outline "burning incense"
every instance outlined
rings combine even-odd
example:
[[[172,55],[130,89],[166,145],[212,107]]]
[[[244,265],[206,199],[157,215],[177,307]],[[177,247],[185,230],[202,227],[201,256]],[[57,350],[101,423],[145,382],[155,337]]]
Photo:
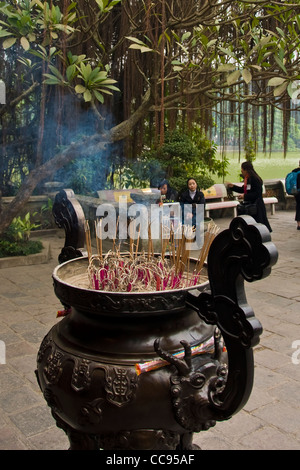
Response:
[[[118,230],[119,218],[119,217],[118,215],[116,227],[116,232],[115,236],[113,240],[113,249],[112,247],[113,251],[115,248],[115,242]]]
[[[102,220],[101,218],[99,222],[100,228],[100,238],[98,237],[97,230],[97,224],[95,220],[95,234],[96,240],[97,252],[100,259],[102,259],[103,254],[102,245],[102,235],[101,237],[102,231]]]
[[[219,226],[218,228],[215,224],[209,224],[208,227],[207,231],[205,234],[204,243],[200,252],[195,270],[198,272],[200,272],[207,258],[210,247],[213,241],[219,230]]]
[[[154,257],[153,246],[151,230],[151,224],[149,224],[148,227],[148,261],[150,260],[150,256]]]
[[[140,230],[139,230],[136,244],[134,243],[133,228],[136,234],[136,226],[132,223],[130,227],[130,242],[129,253],[120,253],[114,242],[112,250],[103,255],[102,245],[96,234],[97,250],[97,255],[92,255],[88,223],[86,223],[86,232],[88,255],[89,260],[88,273],[90,288],[103,291],[120,292],[135,292],[158,291],[193,287],[200,283],[200,274],[203,280],[208,278],[201,273],[211,244],[219,229],[214,225],[210,225],[206,234],[205,239],[193,272],[190,272],[190,251],[188,241],[191,237],[180,226],[181,236],[175,243],[174,231],[169,232],[169,237],[164,238],[161,253],[154,256],[150,224],[148,228],[149,239],[148,244],[148,253],[138,253]]]
[[[92,255],[91,240],[89,224],[88,220],[85,220],[85,228],[86,244],[88,256],[89,261]]]

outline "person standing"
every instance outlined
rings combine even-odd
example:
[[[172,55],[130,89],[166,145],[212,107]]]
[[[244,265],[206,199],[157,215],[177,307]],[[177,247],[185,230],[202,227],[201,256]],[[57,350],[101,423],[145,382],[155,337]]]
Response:
[[[241,164],[241,171],[244,182],[243,186],[236,185],[229,183],[226,185],[235,192],[239,193],[244,194],[244,201],[246,202],[255,203],[257,208],[257,214],[252,216],[256,221],[256,222],[264,224],[271,233],[272,230],[267,217],[265,205],[263,200],[262,191],[263,182],[260,176],[256,172],[251,162],[246,161]]]
[[[297,178],[297,188],[298,192],[294,195],[296,203],[296,209],[295,220],[297,223],[297,230],[300,230],[300,159],[299,162],[299,167],[291,171],[294,172],[298,173]]]
[[[193,178],[189,178],[187,181],[187,188],[182,194],[179,200],[182,210],[183,218],[185,222],[191,223],[192,226],[196,227],[196,208],[197,204],[203,204],[205,208],[205,200],[204,193],[198,189],[196,180]],[[191,205],[193,211],[187,212],[184,216],[184,207],[185,203]]]

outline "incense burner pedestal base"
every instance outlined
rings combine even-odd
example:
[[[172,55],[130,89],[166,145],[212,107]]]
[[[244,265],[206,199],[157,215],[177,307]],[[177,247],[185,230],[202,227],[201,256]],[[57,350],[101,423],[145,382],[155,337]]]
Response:
[[[70,441],[70,449],[128,449],[192,449],[192,433],[215,425],[213,414],[209,411],[208,385],[213,378],[226,379],[226,365],[221,363],[222,356],[218,329],[199,320],[197,312],[193,309],[180,307],[184,299],[170,294],[163,297],[151,295],[146,301],[137,295],[133,304],[129,295],[118,301],[122,303],[114,306],[122,309],[123,315],[106,309],[112,302],[111,297],[102,295],[102,310],[96,314],[93,308],[89,312],[73,307],[71,312],[52,328],[41,344],[38,356],[37,377],[41,388],[58,426],[66,432]],[[197,403],[197,416],[193,410],[195,399]],[[203,345],[198,354],[196,347]]]

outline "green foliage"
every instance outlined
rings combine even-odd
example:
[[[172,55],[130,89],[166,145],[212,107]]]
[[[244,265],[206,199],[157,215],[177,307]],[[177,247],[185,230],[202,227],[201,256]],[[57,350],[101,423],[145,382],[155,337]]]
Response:
[[[108,172],[106,166],[107,162],[100,154],[96,154],[88,158],[83,157],[74,160],[57,173],[58,181],[64,181],[64,185],[73,189],[75,193],[89,196],[93,196],[95,191],[105,188],[104,187]]]
[[[149,164],[151,171],[149,176],[153,186],[157,186],[161,179],[167,178],[172,186],[178,191],[181,191],[183,187],[186,188],[186,182],[189,177],[193,177],[198,181],[198,186],[204,189],[215,183],[209,173],[220,175],[225,173],[226,169],[226,161],[220,161],[217,157],[217,148],[215,144],[207,139],[202,132],[194,130],[193,135],[190,136],[179,130],[166,133],[165,142],[162,146],[150,151],[144,152],[143,157]]]
[[[74,90],[77,95],[81,95],[85,102],[98,101],[102,104],[104,103],[104,94],[112,95],[112,91],[121,91],[115,86],[116,80],[108,78],[109,68],[107,65],[102,71],[100,66],[94,67],[89,63],[85,55],[74,55],[69,51],[67,55],[67,64],[65,78],[55,66],[50,64],[48,65],[50,73],[44,73],[45,80],[44,83],[50,85],[66,86]]]
[[[196,127],[192,131],[192,138],[194,143],[199,150],[199,158],[204,168],[204,174],[208,171],[214,175],[216,175],[219,177],[224,177],[227,173],[228,160],[226,158],[218,159],[217,146],[214,142],[209,140],[203,132]]]
[[[19,216],[14,218],[5,235],[4,236],[7,240],[20,241],[28,241],[30,236],[30,231],[39,227],[39,224],[31,223],[30,218],[31,214],[28,212],[23,219]],[[35,215],[36,213],[32,214]]]
[[[24,0],[20,0],[17,7],[4,2],[0,2],[0,13],[4,15],[5,21],[0,21],[0,38],[4,37],[3,48],[8,49],[18,42],[23,50],[35,56],[48,63],[48,71],[44,75],[44,83],[48,85],[66,86],[75,91],[75,93],[82,96],[85,102],[96,101],[104,103],[104,94],[112,95],[112,91],[120,91],[115,85],[116,80],[108,78],[109,66],[103,67],[99,64],[92,65],[93,60],[87,59],[85,55],[74,55],[69,51],[67,55],[66,72],[64,77],[53,61],[58,54],[63,61],[63,56],[53,43],[58,40],[61,33],[68,35],[76,31],[73,25],[77,20],[75,8],[77,4],[73,2],[69,5],[65,14],[61,12],[59,6],[51,5],[47,2]],[[107,13],[121,0],[95,0],[102,15]],[[30,59],[20,57],[19,61],[28,68],[32,68]]]
[[[114,170],[113,175],[112,173],[108,176],[106,186],[109,190],[112,186],[115,189],[120,189],[137,188],[141,189],[149,187],[149,173],[151,173],[149,166],[147,168],[147,162],[140,160],[135,161],[137,162],[125,164],[126,166],[119,164]]]
[[[26,256],[32,254],[38,253],[42,251],[43,247],[42,243],[39,241],[31,241],[31,240],[15,242],[6,240],[0,240],[0,258],[14,256]]]
[[[0,22],[5,27],[2,31],[1,36],[9,36],[3,43],[4,50],[10,48],[17,42],[21,45],[25,52],[30,50],[31,44],[37,40],[41,40],[44,46],[49,44],[54,40],[58,39],[60,31],[66,34],[74,33],[73,23],[76,19],[76,13],[73,11],[76,5],[75,1],[68,7],[66,14],[63,14],[58,6],[51,5],[47,2],[42,2],[38,0],[33,1],[29,0],[20,0],[17,6],[10,5],[8,2],[0,2],[0,11],[6,20]]]
[[[103,13],[107,13],[111,10],[112,10],[114,6],[121,2],[121,0],[95,0],[102,14]]]
[[[47,203],[46,203],[41,207],[38,220],[40,220],[40,226],[42,229],[46,229],[51,227],[54,223],[54,219],[52,214],[53,206],[53,199],[49,198],[48,197]]]
[[[43,139],[41,155],[45,161],[54,154],[59,146],[67,146],[77,140],[83,131],[79,127],[85,119],[77,111],[97,110],[95,104],[103,104],[105,96],[118,90],[111,78],[108,63],[112,68],[112,76],[117,79],[123,89],[116,99],[110,99],[105,113],[96,115],[102,122],[84,128],[86,133],[107,131],[104,137],[109,136],[109,126],[131,117],[112,135],[124,142],[124,155],[140,155],[142,145],[150,147],[157,136],[153,130],[151,112],[158,112],[160,101],[165,114],[166,129],[172,120],[196,127],[189,136],[167,136],[163,147],[128,164],[119,164],[111,153],[101,181],[122,186],[143,186],[150,180],[166,176],[170,179],[191,176],[204,179],[210,174],[225,177],[227,161],[216,158],[215,146],[197,128],[197,122],[210,126],[212,117],[205,112],[216,98],[218,104],[231,101],[235,108],[219,109],[222,124],[219,128],[220,143],[226,142],[226,134],[235,114],[241,121],[246,111],[242,106],[260,105],[270,101],[280,110],[280,100],[289,96],[296,99],[299,94],[299,27],[299,5],[295,2],[221,2],[209,6],[207,11],[200,8],[200,2],[171,2],[175,9],[166,13],[166,29],[160,16],[161,2],[122,2],[118,0],[92,0],[88,2],[52,2],[41,0],[0,0],[0,40],[4,47],[3,58],[7,75],[2,77],[6,84],[11,103],[16,103],[13,112],[3,111],[7,114],[3,120],[1,176],[10,192],[12,182],[20,184],[35,165],[36,143]],[[85,172],[78,172],[74,180],[78,192],[87,191],[92,178],[90,165]],[[148,114],[137,116],[142,94],[150,88],[157,96],[151,96],[152,107]],[[282,134],[274,130],[274,140],[279,149],[281,144]],[[245,152],[253,159],[252,142],[247,142]],[[121,4],[109,22],[108,14],[117,4]],[[30,138],[22,140],[25,129],[29,131]],[[299,142],[299,135],[294,134],[293,145]],[[156,34],[148,34],[148,23]],[[44,117],[49,127],[41,128]],[[72,99],[66,99],[68,90],[73,94]],[[105,172],[110,164],[112,173]],[[165,93],[164,102],[159,90]],[[54,127],[49,128],[54,116]],[[127,3],[131,5],[130,12],[126,7]],[[187,108],[193,116],[184,112]],[[203,187],[209,183],[198,183]],[[244,142],[238,142],[240,149]],[[211,18],[208,26],[207,15]],[[159,86],[163,79],[164,87]]]
[[[179,176],[177,177],[173,177],[169,178],[169,183],[172,188],[176,189],[176,190],[179,194],[183,192],[183,191],[187,189],[187,182],[188,176],[187,178],[185,177]],[[196,180],[198,188],[201,189],[206,189],[213,185],[215,181],[208,175],[197,174],[193,174],[192,177]]]
[[[141,53],[150,52],[154,52],[154,50],[153,49],[148,47],[144,42],[138,39],[133,37],[128,36],[125,38],[133,42],[134,43],[129,46],[129,49],[137,49],[141,51]]]
[[[40,241],[33,241],[29,240],[30,231],[40,226],[37,224],[31,223],[30,218],[30,213],[28,212],[23,219],[20,217],[14,218],[11,224],[7,230],[4,232],[0,241],[0,257],[19,256],[25,256],[31,254],[38,253],[42,250],[43,246]]]
[[[244,148],[245,152],[245,160],[252,162],[256,159],[256,144],[254,140],[252,138],[250,134],[249,134],[246,140]]]
[[[113,95],[110,90],[115,91],[121,91],[114,85],[117,81],[108,78],[108,67],[104,70],[100,70],[100,67],[91,68],[93,67],[89,64],[84,64],[84,62],[80,62],[80,66],[76,66],[78,70],[77,78],[81,80],[84,83],[75,86],[75,92],[83,95],[84,100],[87,102],[96,100],[103,104],[104,100],[103,94]]]
[[[48,198],[47,203],[42,206],[41,209],[41,213],[43,214],[47,213],[48,214],[52,213],[53,205],[53,200],[50,198]]]

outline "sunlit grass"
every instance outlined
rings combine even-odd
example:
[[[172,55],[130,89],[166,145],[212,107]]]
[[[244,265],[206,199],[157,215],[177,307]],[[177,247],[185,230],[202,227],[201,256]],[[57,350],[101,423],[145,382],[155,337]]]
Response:
[[[285,159],[283,152],[272,152],[271,156],[264,154],[261,152],[257,153],[255,161],[253,163],[254,168],[263,180],[272,179],[284,179],[287,174],[295,168],[299,166],[300,154],[300,150],[288,152]],[[241,154],[240,163],[238,159],[238,152],[234,152],[230,151],[226,156],[229,161],[229,164],[227,169],[228,173],[224,178],[219,178],[214,175],[213,178],[217,184],[225,181],[232,182],[236,182],[240,181],[240,170],[241,164],[245,159],[243,154]]]

